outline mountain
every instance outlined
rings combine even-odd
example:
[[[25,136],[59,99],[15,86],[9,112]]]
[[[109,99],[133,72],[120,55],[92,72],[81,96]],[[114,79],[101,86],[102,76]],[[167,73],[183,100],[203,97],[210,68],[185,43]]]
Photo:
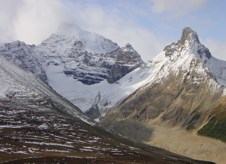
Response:
[[[42,42],[42,44],[38,46],[38,50],[40,51],[47,66],[50,65],[60,65],[62,62],[64,69],[62,70],[66,75],[70,76],[86,85],[90,85],[98,83],[106,79],[110,84],[115,82],[129,72],[133,70],[139,66],[144,63],[139,55],[133,48],[129,43],[124,47],[120,48],[116,43],[97,34],[84,31],[72,25],[65,25],[59,29],[56,33],[51,35],[49,38]]]
[[[120,47],[115,43],[97,34],[85,31],[73,25],[63,25],[57,32],[53,34],[34,49],[41,55],[41,62],[46,73],[49,85],[60,94],[77,106],[83,111],[87,111],[95,108],[98,114],[97,116],[104,114],[106,110],[110,108],[137,89],[130,86],[123,82],[123,86],[127,88],[122,87],[119,80],[121,79],[130,72],[138,68],[144,64],[140,56],[129,43],[124,47]],[[121,89],[126,92],[119,91]]]
[[[183,29],[182,35],[181,39],[165,47],[163,51],[148,63],[149,67],[150,79],[147,83],[138,89],[110,111],[105,116],[102,121],[103,125],[124,135],[150,144],[162,147],[174,152],[195,158],[213,160],[219,163],[226,160],[225,156],[226,144],[196,135],[198,134],[226,141],[226,135],[225,131],[226,127],[226,95],[225,89],[226,83],[226,62],[214,58],[206,47],[199,42],[198,34],[188,27]],[[152,135],[148,134],[146,129],[153,131]],[[146,127],[142,129],[137,127]],[[188,145],[184,143],[188,141]],[[211,152],[209,149],[211,146]],[[147,72],[147,70],[142,71]]]
[[[0,55],[0,163],[55,163],[90,163],[151,163],[149,162],[158,163],[198,163],[202,164],[207,162],[196,161],[185,157],[179,156],[161,149],[146,146],[123,138],[115,134],[106,131],[96,125],[89,119],[76,107],[63,97],[59,95],[44,82],[30,72],[25,71],[4,58]]]

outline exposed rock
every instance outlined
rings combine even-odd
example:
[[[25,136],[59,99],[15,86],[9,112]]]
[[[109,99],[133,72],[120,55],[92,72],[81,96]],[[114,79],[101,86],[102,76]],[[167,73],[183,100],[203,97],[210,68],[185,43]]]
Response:
[[[189,27],[185,27],[182,32],[182,34],[181,39],[177,42],[180,43],[182,45],[183,45],[187,42],[185,41],[191,42],[195,42],[199,44],[200,44],[199,38],[197,33],[194,31]]]
[[[181,53],[184,49],[188,48],[187,49],[191,51],[194,51],[190,53],[195,53],[199,54],[200,59],[201,58],[205,57],[204,58],[210,59],[211,58],[211,54],[208,48],[207,48],[200,43],[199,39],[198,34],[189,27],[187,27],[183,29],[182,35],[181,39],[176,42],[169,45],[164,48],[165,54],[165,56],[167,56],[171,58],[172,55],[178,53],[176,54],[181,55]]]

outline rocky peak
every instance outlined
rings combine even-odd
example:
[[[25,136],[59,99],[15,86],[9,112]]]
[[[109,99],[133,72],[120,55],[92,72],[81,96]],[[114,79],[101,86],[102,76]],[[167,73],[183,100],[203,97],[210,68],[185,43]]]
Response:
[[[181,39],[177,42],[183,45],[187,42],[185,41],[190,42],[195,42],[200,44],[199,38],[197,33],[194,31],[189,27],[185,27],[182,32],[182,34]]]
[[[204,60],[209,59],[211,58],[211,54],[208,48],[201,44],[199,40],[198,34],[189,27],[185,27],[182,32],[182,35],[180,40],[178,40],[175,44],[175,42],[169,45],[164,48],[165,54],[165,56],[169,57],[172,59],[173,56],[177,58],[179,54],[179,56],[182,54],[186,54],[190,55],[192,54],[197,57]]]

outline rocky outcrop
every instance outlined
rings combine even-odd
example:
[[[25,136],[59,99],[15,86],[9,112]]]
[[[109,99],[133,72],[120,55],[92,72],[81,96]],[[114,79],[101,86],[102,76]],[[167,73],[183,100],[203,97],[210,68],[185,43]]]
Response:
[[[207,48],[200,43],[199,39],[198,34],[189,27],[185,27],[187,28],[184,28],[182,34],[181,39],[176,42],[169,45],[164,48],[165,54],[165,55],[169,57],[177,52],[178,52],[178,55],[182,54],[180,52],[187,47],[189,47],[189,49],[195,49],[196,53],[200,55],[199,56],[200,58],[205,57],[209,59],[211,58],[211,54],[208,48]]]
[[[130,44],[125,45],[127,46],[118,49],[114,52],[110,54],[116,58],[116,60],[115,64],[109,67],[108,75],[107,79],[109,83],[113,83],[115,82],[136,68],[144,64],[140,56],[133,48]]]

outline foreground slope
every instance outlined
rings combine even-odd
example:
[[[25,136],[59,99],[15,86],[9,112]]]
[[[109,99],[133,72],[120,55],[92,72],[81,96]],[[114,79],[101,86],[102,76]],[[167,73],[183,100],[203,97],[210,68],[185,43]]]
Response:
[[[204,162],[196,161],[170,153],[166,151],[152,147],[148,147],[128,140],[123,139],[116,135],[105,131],[98,127],[91,121],[82,114],[80,110],[65,99],[60,96],[41,80],[37,78],[29,72],[26,72],[6,60],[0,56],[0,162],[13,163],[41,163],[46,162],[50,163],[65,162],[75,163],[94,162],[111,163],[109,162],[120,163],[169,163],[206,163]]]
[[[146,150],[142,150],[139,145],[133,142],[129,142],[102,130],[86,124],[80,120],[71,118],[53,110],[42,110],[35,108],[2,107],[1,105],[0,110],[1,125],[0,126],[0,161],[5,162],[10,161],[18,163],[30,162],[35,163],[51,162],[58,163],[56,162],[82,163],[86,162],[103,163],[168,163],[204,163],[206,162],[196,161],[164,151],[164,150],[142,146]]]
[[[121,133],[136,139],[163,147],[181,154],[185,154],[200,159],[206,159],[221,162],[225,160],[226,147],[225,143],[221,143],[216,141],[215,145],[211,147],[211,139],[206,143],[204,138],[197,143],[194,138],[188,141],[191,146],[185,144],[184,139],[188,136],[198,134],[216,138],[226,142],[225,132],[226,126],[225,122],[226,104],[225,98],[226,74],[226,62],[217,59],[213,57],[207,48],[200,43],[197,33],[189,28],[185,28],[183,32],[180,40],[166,47],[163,52],[154,58],[149,64],[149,69],[153,72],[151,75],[152,79],[148,83],[137,90],[109,112],[103,120],[103,124],[108,128],[112,128]],[[146,127],[139,130],[139,135],[136,135],[135,130],[139,127]],[[152,131],[151,135],[144,129],[148,129]],[[168,136],[170,131],[174,132],[172,136]],[[186,134],[180,137],[180,132]],[[134,124],[131,128],[128,124]]]

